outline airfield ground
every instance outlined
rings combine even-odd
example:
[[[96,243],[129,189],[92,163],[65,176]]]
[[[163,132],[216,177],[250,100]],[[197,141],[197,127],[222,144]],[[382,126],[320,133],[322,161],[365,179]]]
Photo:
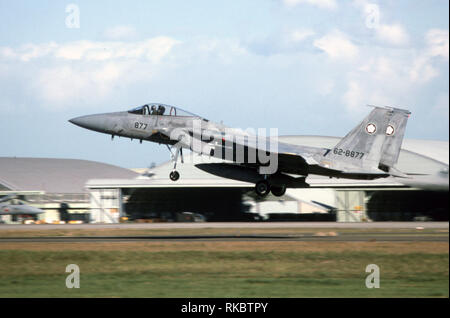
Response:
[[[184,228],[180,229],[160,228],[93,228],[83,229],[60,226],[50,230],[32,226],[19,228],[0,226],[0,297],[239,297],[449,297],[449,257],[448,222],[446,225],[433,228],[354,228],[284,227]],[[365,270],[368,264],[377,264],[380,269],[380,289],[366,289],[365,281],[368,274]],[[80,289],[68,289],[65,284],[67,275],[65,269],[68,264],[77,264],[80,269]]]

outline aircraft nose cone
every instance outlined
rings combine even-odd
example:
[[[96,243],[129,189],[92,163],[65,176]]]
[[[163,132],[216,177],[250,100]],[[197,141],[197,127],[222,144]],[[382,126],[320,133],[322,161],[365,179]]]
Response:
[[[75,117],[77,118],[73,118],[68,121],[71,123],[77,125],[77,119],[80,117]]]
[[[105,129],[105,116],[101,115],[89,115],[85,116],[82,116],[70,119],[69,122],[76,125],[87,129],[103,132]]]
[[[91,122],[91,118],[89,117],[93,117],[90,115],[88,116],[82,116],[73,118],[68,121],[71,122],[71,123],[84,128],[88,128],[92,123]]]

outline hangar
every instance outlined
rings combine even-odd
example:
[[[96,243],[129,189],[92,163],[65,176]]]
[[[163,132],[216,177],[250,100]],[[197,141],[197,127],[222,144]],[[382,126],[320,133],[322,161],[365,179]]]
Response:
[[[312,188],[302,189],[288,189],[285,196],[280,198],[269,195],[264,201],[253,195],[253,184],[220,178],[195,168],[196,163],[218,162],[218,159],[192,155],[177,167],[182,177],[176,182],[169,181],[168,175],[172,169],[172,163],[168,162],[145,172],[135,179],[92,179],[87,182],[86,186],[96,201],[91,203],[94,208],[93,221],[104,222],[116,222],[123,215],[135,218],[151,215],[157,218],[174,219],[173,213],[188,211],[202,213],[213,221],[241,220],[250,216],[256,216],[261,219],[280,220],[334,220],[344,222],[399,220],[413,220],[417,218],[431,218],[437,220],[448,220],[448,191],[435,192],[409,187],[392,178],[380,179],[371,181],[363,180],[333,179],[317,176],[307,177]],[[405,140],[398,163],[398,169],[405,171],[416,171],[432,175],[437,171],[448,171],[448,142],[421,140]],[[278,139],[305,145],[331,147],[336,144],[339,138],[335,137],[307,136],[285,136]],[[114,211],[113,216],[106,211]]]
[[[150,217],[162,220],[176,220],[176,214],[186,212],[203,214],[209,221],[233,221],[265,217],[259,213],[252,213],[256,211],[263,212],[272,212],[297,213],[300,202],[286,194],[282,199],[270,196],[265,200],[258,200],[253,194],[254,184],[225,179],[211,175],[195,167],[195,163],[203,162],[217,162],[217,159],[189,155],[185,157],[185,163],[179,166],[179,170],[182,176],[177,182],[171,181],[168,176],[172,168],[172,163],[168,162],[143,173],[139,177],[132,179],[92,179],[87,182],[86,187],[91,194],[93,211],[91,216],[94,222],[117,222],[122,215],[132,219],[140,219]],[[303,202],[305,208],[315,206],[317,211],[323,213],[327,212],[326,208],[307,202]],[[113,214],[107,212],[113,210]]]
[[[289,189],[283,197],[270,196],[261,200],[253,194],[253,184],[216,177],[196,168],[195,163],[218,162],[215,158],[188,154],[185,158],[185,163],[178,166],[181,177],[176,183],[167,178],[172,168],[172,162],[167,162],[151,169],[142,169],[137,172],[114,166],[86,160],[30,158],[0,158],[0,195],[13,192],[26,196],[28,202],[46,210],[45,221],[50,222],[60,219],[60,204],[68,204],[72,215],[90,212],[90,222],[117,223],[124,216],[132,220],[149,219],[164,221],[175,221],[180,213],[199,213],[211,221],[252,220],[335,220],[340,222],[400,220],[412,220],[416,218],[431,218],[437,220],[448,220],[448,191],[437,192],[408,187],[392,178],[369,181],[362,180],[334,179],[316,176],[307,177],[312,188],[302,189]],[[421,140],[404,140],[397,168],[403,171],[417,171],[424,173],[446,172],[448,186],[448,142]],[[300,144],[324,147],[333,147],[339,138],[312,136],[285,136],[279,138]]]
[[[128,169],[102,163],[84,160],[47,158],[30,158],[8,157],[0,157],[0,196],[13,193],[18,195],[31,205],[41,208],[46,212],[44,217],[48,223],[60,220],[60,212],[61,204],[67,204],[69,209],[68,213],[76,214],[84,220],[83,214],[90,211],[90,201],[89,194],[85,188],[86,181],[93,177],[102,178],[112,177],[121,178],[133,178],[139,175]],[[8,222],[13,218],[8,216],[3,216],[3,221]]]

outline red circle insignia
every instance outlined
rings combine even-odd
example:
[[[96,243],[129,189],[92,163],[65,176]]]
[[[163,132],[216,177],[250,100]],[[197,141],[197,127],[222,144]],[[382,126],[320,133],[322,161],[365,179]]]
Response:
[[[373,134],[375,133],[377,129],[375,124],[371,123],[369,123],[366,127],[366,132],[369,134]]]
[[[394,128],[392,125],[388,125],[386,129],[386,135],[390,136],[394,134],[395,129]]]

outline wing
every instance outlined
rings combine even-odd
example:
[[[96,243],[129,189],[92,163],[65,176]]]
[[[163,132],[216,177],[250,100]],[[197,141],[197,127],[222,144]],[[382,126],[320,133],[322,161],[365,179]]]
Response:
[[[192,127],[185,127],[173,129],[163,129],[159,132],[169,137],[173,141],[178,140],[182,147],[188,148],[197,153],[210,156],[232,162],[250,169],[257,170],[262,174],[272,174],[276,172],[280,173],[302,175],[314,174],[321,175],[355,179],[372,179],[389,176],[389,174],[377,169],[332,169],[323,159],[332,149],[304,146],[279,142],[277,137],[260,137],[243,132],[237,129],[226,129],[227,134],[221,127],[212,126],[208,122],[205,127],[198,129],[192,129]]]

